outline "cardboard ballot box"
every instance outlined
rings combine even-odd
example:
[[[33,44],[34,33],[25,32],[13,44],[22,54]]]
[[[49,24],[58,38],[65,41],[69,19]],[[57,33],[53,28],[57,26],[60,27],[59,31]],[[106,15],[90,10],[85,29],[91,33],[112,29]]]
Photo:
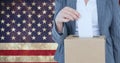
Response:
[[[66,38],[64,42],[65,52],[65,63],[105,63],[105,41],[103,35],[102,37],[100,36],[101,37],[87,38],[82,38],[71,36],[70,36]]]

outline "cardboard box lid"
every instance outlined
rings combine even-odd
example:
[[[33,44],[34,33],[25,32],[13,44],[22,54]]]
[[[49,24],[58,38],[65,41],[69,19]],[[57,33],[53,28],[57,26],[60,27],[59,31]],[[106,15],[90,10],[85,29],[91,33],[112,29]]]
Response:
[[[87,38],[80,38],[72,36],[70,36],[66,38],[65,41],[64,45],[65,49],[65,63],[105,63],[105,41],[103,36],[101,37]]]

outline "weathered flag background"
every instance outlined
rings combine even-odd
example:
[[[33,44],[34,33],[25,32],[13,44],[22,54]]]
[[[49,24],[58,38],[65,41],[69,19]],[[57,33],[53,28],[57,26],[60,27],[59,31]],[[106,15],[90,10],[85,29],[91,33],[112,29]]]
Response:
[[[53,58],[57,45],[52,39],[51,34],[52,23],[53,19],[54,11],[54,7],[55,5],[54,0],[0,0],[0,63],[56,63],[56,62]]]

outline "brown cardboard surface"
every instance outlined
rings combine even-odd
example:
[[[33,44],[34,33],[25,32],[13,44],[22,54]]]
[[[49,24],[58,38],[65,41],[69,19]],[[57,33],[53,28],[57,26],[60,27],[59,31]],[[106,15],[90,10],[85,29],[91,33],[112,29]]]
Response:
[[[105,63],[105,41],[103,36],[101,37],[87,38],[80,38],[72,36],[70,36],[66,38],[64,42],[66,43],[64,43],[65,51],[65,63]]]

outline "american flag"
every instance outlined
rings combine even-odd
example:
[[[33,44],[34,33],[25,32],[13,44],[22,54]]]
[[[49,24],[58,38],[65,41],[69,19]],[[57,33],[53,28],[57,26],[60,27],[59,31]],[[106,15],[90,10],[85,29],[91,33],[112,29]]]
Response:
[[[53,16],[55,11],[54,10],[55,3],[54,0],[0,0],[0,63],[56,63],[56,62],[53,58],[57,45],[52,39],[51,34],[51,30],[52,26]]]

